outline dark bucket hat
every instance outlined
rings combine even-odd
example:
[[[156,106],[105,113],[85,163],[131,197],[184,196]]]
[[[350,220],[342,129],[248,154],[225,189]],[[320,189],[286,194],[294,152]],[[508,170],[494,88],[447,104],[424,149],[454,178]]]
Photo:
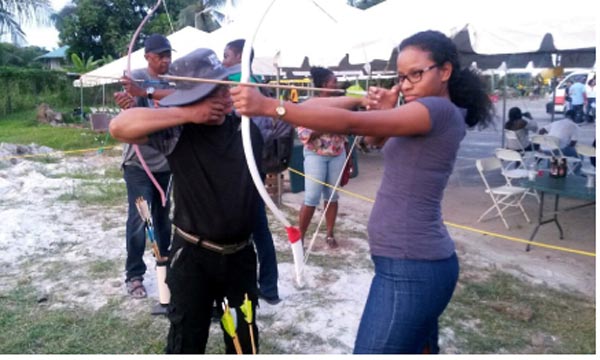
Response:
[[[177,60],[172,63],[169,70],[169,74],[174,76],[204,78],[215,80],[223,80],[232,74],[240,72],[240,68],[239,64],[228,68],[224,67],[214,51],[204,48],[200,48]],[[168,96],[159,101],[160,106],[181,106],[194,103],[209,95],[218,84],[196,82],[192,81],[177,81],[175,91]]]

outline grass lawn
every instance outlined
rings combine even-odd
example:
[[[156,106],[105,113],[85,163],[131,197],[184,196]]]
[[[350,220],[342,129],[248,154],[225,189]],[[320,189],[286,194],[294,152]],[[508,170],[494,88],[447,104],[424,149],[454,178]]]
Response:
[[[56,150],[75,150],[111,146],[118,143],[107,133],[99,133],[92,131],[88,122],[80,122],[69,124],[63,127],[55,127],[45,124],[39,123],[36,119],[36,110],[27,111],[11,114],[0,120],[0,142],[27,145],[33,143],[45,146],[50,147]]]

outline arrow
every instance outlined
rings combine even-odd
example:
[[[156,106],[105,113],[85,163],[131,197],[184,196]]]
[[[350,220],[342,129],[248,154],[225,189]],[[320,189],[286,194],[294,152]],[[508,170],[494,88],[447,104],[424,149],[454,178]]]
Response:
[[[194,82],[236,86],[240,85],[263,88],[286,89],[293,90],[291,89],[311,91],[318,91],[338,93],[349,95],[359,95],[363,96],[368,93],[365,91],[361,91],[338,89],[309,87],[290,85],[258,83],[244,82],[240,82],[225,80],[221,80],[202,78],[167,75],[159,75],[160,78],[177,81],[187,81]]]

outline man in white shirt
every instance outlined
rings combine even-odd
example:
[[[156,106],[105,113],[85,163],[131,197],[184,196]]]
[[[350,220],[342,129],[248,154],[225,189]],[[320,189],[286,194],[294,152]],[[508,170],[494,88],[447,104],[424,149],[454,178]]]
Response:
[[[571,157],[579,157],[575,148],[578,138],[578,134],[579,128],[570,117],[565,117],[564,119],[552,122],[539,131],[540,134],[546,134],[555,137],[559,139],[559,146],[564,156]],[[579,162],[573,170],[577,174],[581,165]],[[542,145],[540,149],[549,152],[549,149]]]
[[[559,138],[559,146],[565,156],[577,156],[575,149],[575,145],[578,139],[578,126],[569,118],[567,117],[561,120],[555,121],[542,128],[539,132],[541,134],[545,134]],[[547,150],[542,146],[542,150]]]

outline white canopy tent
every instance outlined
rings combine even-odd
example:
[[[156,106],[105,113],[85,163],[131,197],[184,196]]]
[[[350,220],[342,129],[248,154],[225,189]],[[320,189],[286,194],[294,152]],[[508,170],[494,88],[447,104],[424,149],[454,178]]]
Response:
[[[311,0],[275,1],[270,8],[271,0],[244,1],[229,18],[231,23],[211,33],[208,39],[208,46],[218,52],[223,50],[226,44],[233,40],[243,38],[250,42],[259,22],[260,26],[253,42],[256,62],[270,65],[274,74],[278,67],[300,67],[307,56],[310,60],[311,65],[330,66],[338,65],[344,56],[363,39],[360,23],[363,19],[363,11],[346,4],[345,0]],[[343,26],[350,23],[354,26]],[[367,60],[362,57],[361,63]]]
[[[430,0],[424,6],[415,8],[403,1],[387,0],[365,10],[365,18],[361,25],[366,41],[361,46],[370,59],[389,59],[395,47],[405,38],[420,31],[429,30],[437,30],[449,36],[457,29],[462,28],[467,21],[467,15],[456,9],[461,7],[461,2],[467,4],[464,0],[447,1],[443,0]],[[352,58],[350,62],[354,63],[361,60]]]
[[[477,61],[478,69],[496,68],[507,59],[507,54],[534,53],[539,51],[546,34],[552,34],[555,51],[568,51],[585,47],[595,48],[596,17],[589,11],[575,12],[570,16],[559,10],[565,5],[558,0],[533,1],[507,0],[500,6],[482,8],[475,3],[465,0],[446,1],[434,0],[427,3],[427,8],[436,9],[425,16],[421,13],[407,10],[406,2],[390,0],[385,1],[365,11],[348,6],[345,0],[275,0],[265,17],[265,12],[272,0],[243,1],[238,7],[231,9],[227,18],[230,23],[211,33],[205,33],[190,26],[168,36],[175,50],[172,56],[174,60],[199,47],[211,47],[220,57],[227,42],[243,37],[250,41],[257,24],[262,22],[254,40],[255,59],[253,65],[254,74],[276,75],[278,67],[300,68],[307,56],[311,65],[337,66],[346,54],[350,64],[366,63],[376,59],[389,60],[394,48],[402,39],[419,31],[430,29],[439,30],[454,38],[464,59],[464,65]],[[126,66],[126,58],[122,58],[82,76],[81,80],[75,80],[75,86],[91,86],[114,82],[121,76]],[[132,57],[132,68],[144,67],[143,50],[137,50]],[[581,0],[584,8],[591,5],[591,0]],[[484,63],[484,59],[493,60],[487,67]],[[531,59],[525,59],[520,67],[524,67]],[[395,64],[391,64],[390,70],[395,69]]]
[[[511,55],[528,54],[528,56],[519,56],[520,67],[525,67],[530,60],[535,62],[541,59],[540,54],[567,53],[582,49],[591,49],[596,47],[597,12],[592,11],[594,2],[590,0],[580,0],[576,9],[566,9],[563,0],[506,0],[495,5],[487,4],[483,6],[479,3],[466,0],[430,0],[425,6],[435,11],[415,11],[408,8],[406,2],[387,0],[366,10],[367,17],[363,23],[363,29],[373,41],[366,51],[370,58],[389,59],[393,49],[405,38],[420,31],[431,30],[438,30],[453,38],[463,59],[463,66],[478,60],[478,68],[496,68],[504,61],[508,61]],[[576,58],[568,66],[593,66],[589,64],[576,64],[586,59]],[[493,60],[487,64],[482,60]]]

